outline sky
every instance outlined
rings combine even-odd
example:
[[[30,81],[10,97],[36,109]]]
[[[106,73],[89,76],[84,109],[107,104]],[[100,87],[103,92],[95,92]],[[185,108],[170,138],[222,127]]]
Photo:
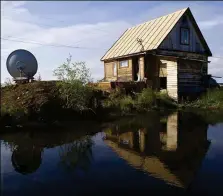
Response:
[[[190,8],[212,52],[213,56],[219,57],[223,57],[223,41],[222,37],[223,29],[223,2],[218,2],[184,1],[180,2],[172,1],[165,2],[157,1],[122,1],[97,1],[84,1],[80,2],[70,1],[16,1],[12,2],[8,1],[1,1],[1,83],[5,82],[6,78],[11,78],[6,69],[6,60],[8,56],[13,50],[20,49],[26,49],[34,54],[38,62],[38,72],[41,76],[42,80],[49,80],[56,79],[53,75],[53,70],[65,62],[70,53],[73,61],[85,61],[87,66],[91,70],[92,76],[95,80],[102,79],[104,74],[103,63],[99,60],[111,46],[120,36],[126,29],[132,26],[175,11],[188,7]],[[223,76],[223,58],[208,58],[211,62],[209,65],[209,73],[218,76]],[[31,42],[40,43],[44,45],[26,43],[23,42]],[[55,45],[63,45],[71,47],[55,47]],[[223,79],[217,79],[218,82],[223,82]],[[54,47],[45,45],[54,45]],[[15,41],[4,40],[9,39]]]

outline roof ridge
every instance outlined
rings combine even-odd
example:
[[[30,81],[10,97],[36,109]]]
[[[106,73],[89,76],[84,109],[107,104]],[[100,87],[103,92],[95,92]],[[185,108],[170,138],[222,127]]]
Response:
[[[171,13],[158,17],[152,19],[145,22],[143,22],[128,28],[127,30],[131,29],[138,26],[148,23],[161,18],[163,17],[167,17],[168,16],[176,13],[184,10],[185,12],[189,7],[186,8],[184,8]]]

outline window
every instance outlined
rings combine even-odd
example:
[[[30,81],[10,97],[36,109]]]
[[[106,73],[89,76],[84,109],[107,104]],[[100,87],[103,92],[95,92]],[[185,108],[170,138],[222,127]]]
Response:
[[[189,35],[189,29],[187,28],[181,28],[181,44],[185,45],[189,45],[189,37],[190,33]]]
[[[113,76],[117,76],[117,64],[115,62],[113,65]]]
[[[126,61],[120,61],[120,65],[121,69],[123,67],[128,67],[128,60],[124,60]]]

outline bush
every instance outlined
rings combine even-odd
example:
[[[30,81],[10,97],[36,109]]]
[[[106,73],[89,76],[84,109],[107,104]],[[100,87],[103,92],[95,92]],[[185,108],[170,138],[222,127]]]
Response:
[[[106,108],[119,108],[120,104],[120,100],[124,97],[125,97],[125,91],[124,93],[123,89],[117,88],[115,89],[113,89],[110,93],[106,100],[103,101],[103,106]]]
[[[169,96],[167,92],[158,92],[157,94],[156,92],[156,97],[159,103],[159,107],[170,108],[177,108],[177,103]]]
[[[186,104],[187,107],[204,108],[204,109],[207,108],[219,109],[223,109],[223,90],[221,89],[213,89],[215,90],[211,90],[207,91],[207,93],[203,95],[198,99],[197,100],[190,103]]]
[[[141,93],[137,93],[135,97],[133,98],[130,96],[126,95],[124,91],[120,89],[113,90],[110,94],[108,98],[108,99],[105,100],[103,105],[104,107],[120,109],[122,113],[124,113],[129,112],[133,110],[142,111],[153,109],[155,107],[172,108],[176,108],[177,104],[169,97],[167,93],[164,93],[156,92],[149,88],[144,88]]]
[[[92,96],[93,96],[93,89],[85,85],[78,81],[74,81],[70,83],[68,82],[58,82],[57,86],[58,86],[59,91],[60,95],[59,94],[60,98],[64,101],[64,107],[68,109],[72,109],[76,111],[81,111],[89,109],[88,106]]]
[[[93,88],[89,86],[86,84],[92,81],[90,71],[86,66],[85,62],[79,62],[71,63],[71,57],[70,55],[68,59],[67,57],[67,62],[66,62],[58,67],[58,68],[54,70],[54,76],[56,76],[58,80],[60,80],[57,85],[59,90],[61,99],[63,100],[65,104],[65,108],[71,109],[77,111],[92,110],[92,109],[88,107],[91,99],[93,95]]]
[[[133,109],[134,103],[134,101],[131,96],[124,96],[124,97],[120,99],[120,108],[124,113],[129,112]]]
[[[136,99],[135,107],[139,110],[147,110],[151,108],[154,104],[156,99],[156,95],[154,91],[153,90],[149,88],[145,88],[141,93],[137,94]]]

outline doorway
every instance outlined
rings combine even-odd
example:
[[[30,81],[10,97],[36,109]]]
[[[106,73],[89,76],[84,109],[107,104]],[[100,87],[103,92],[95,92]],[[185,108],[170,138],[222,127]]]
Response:
[[[139,61],[138,57],[134,57],[132,58],[132,62],[133,70],[132,68],[133,72],[133,79],[134,81],[138,81],[139,79],[139,66],[138,59]]]

